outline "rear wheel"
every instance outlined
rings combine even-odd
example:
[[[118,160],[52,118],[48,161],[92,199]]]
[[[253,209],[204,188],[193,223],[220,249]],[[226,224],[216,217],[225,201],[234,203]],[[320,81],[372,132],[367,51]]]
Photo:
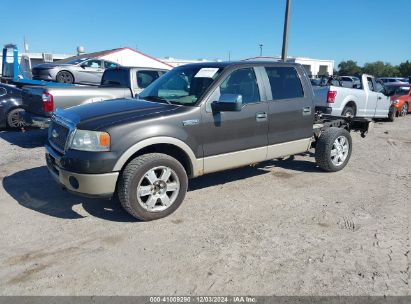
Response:
[[[400,112],[400,116],[406,116],[408,113],[408,104],[406,103],[404,103],[402,107]]]
[[[336,172],[342,170],[347,164],[350,158],[352,150],[352,139],[349,132],[347,130],[333,127],[324,131],[321,135],[316,144],[315,157],[317,165],[322,169],[329,172]]]
[[[393,107],[390,107],[388,115],[388,120],[389,122],[393,122],[395,120],[396,112],[397,112],[395,107],[391,106]]]
[[[7,116],[7,124],[9,128],[21,128],[25,126],[26,125],[24,121],[21,117],[21,115],[24,111],[25,110],[21,108],[17,108],[10,111]]]
[[[343,109],[342,116],[349,117],[355,117],[355,112],[354,108],[347,106],[349,107],[346,107]]]
[[[74,77],[70,72],[66,71],[61,71],[57,74],[56,79],[56,81],[60,83],[73,84],[74,82]]]
[[[140,220],[147,221],[163,218],[174,212],[181,204],[184,199],[187,190],[188,180],[184,167],[174,158],[164,154],[156,153],[151,153],[135,157],[126,167],[120,177],[118,187],[118,196],[123,208],[133,216]]]

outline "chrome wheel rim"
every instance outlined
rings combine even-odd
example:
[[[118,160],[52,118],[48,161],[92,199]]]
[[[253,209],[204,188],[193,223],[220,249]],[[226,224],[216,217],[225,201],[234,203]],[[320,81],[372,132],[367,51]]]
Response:
[[[20,118],[20,114],[23,110],[19,111],[16,111],[12,112],[9,116],[9,126],[13,128],[15,128],[24,127],[25,125],[24,121]]]
[[[349,151],[349,143],[348,139],[344,136],[339,136],[334,142],[331,151],[331,159],[332,163],[336,166],[340,166],[344,163],[347,158]]]
[[[65,72],[64,72],[60,74],[59,77],[60,82],[65,83],[70,83],[72,82],[72,78],[70,74]]]
[[[146,210],[150,212],[160,212],[167,209],[176,201],[180,188],[180,184],[179,179],[175,171],[168,167],[164,166],[160,166],[151,169],[146,172],[140,180],[137,187],[137,199],[140,205]]]

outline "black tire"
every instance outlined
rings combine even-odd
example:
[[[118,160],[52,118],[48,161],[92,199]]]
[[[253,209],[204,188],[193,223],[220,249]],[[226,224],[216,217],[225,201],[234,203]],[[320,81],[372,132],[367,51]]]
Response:
[[[56,76],[56,81],[60,83],[73,84],[74,82],[74,78],[73,74],[67,71],[60,71]]]
[[[349,106],[348,106],[344,108],[341,115],[347,117],[347,116],[350,117],[355,117],[356,114],[354,108],[353,108]]]
[[[399,115],[403,117],[407,115],[408,111],[408,104],[406,103],[404,103],[402,107],[400,113],[399,111]]]
[[[395,107],[390,107],[388,115],[388,119],[386,119],[390,122],[394,122],[396,114],[396,112],[397,112]]]
[[[165,154],[155,153],[151,153],[136,157],[127,165],[121,174],[119,179],[117,192],[119,200],[124,209],[134,217],[143,221],[149,221],[159,219],[167,216],[174,212],[182,203],[186,195],[188,183],[187,173],[181,163],[172,157]],[[145,178],[146,174],[151,170],[159,167],[163,167],[170,168],[178,178],[179,188],[176,194],[176,198],[165,210],[153,212],[148,210],[142,206],[138,199],[137,189],[140,185],[141,181]]]
[[[317,165],[322,169],[329,172],[336,172],[342,170],[347,164],[351,156],[352,150],[352,139],[350,134],[347,130],[339,128],[331,127],[323,132],[319,138],[316,143],[315,157]],[[338,139],[343,136],[348,143],[348,150],[344,160],[341,164],[337,165],[333,162],[331,151],[338,149],[334,145],[337,139]]]
[[[25,110],[21,108],[15,108],[8,112],[7,117],[7,127],[15,129],[25,127],[26,125],[24,121],[20,118],[20,114]]]

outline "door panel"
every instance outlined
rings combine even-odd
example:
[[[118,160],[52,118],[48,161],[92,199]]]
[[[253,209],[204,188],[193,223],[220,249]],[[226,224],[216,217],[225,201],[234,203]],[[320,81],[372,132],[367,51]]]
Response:
[[[261,101],[262,91],[258,85],[253,68],[234,70],[216,89],[202,109],[203,139],[204,164],[205,172],[211,172],[219,169],[236,167],[242,165],[265,160],[267,152],[268,116],[268,106],[265,101]],[[211,102],[218,100],[221,94],[238,94],[243,96],[243,106],[241,110],[237,112],[211,112],[209,106]]]
[[[100,84],[102,76],[104,72],[103,64],[101,60],[92,59],[82,63],[82,66],[80,66],[78,72],[80,76],[79,78],[80,80],[79,82],[98,84]]]
[[[313,107],[312,96],[308,92],[304,92],[304,87],[300,79],[303,78],[299,73],[293,66],[287,67],[271,67],[267,66],[265,76],[267,80],[268,89],[269,99],[269,129],[268,142],[269,146],[287,142],[291,142],[303,139],[311,138],[313,133],[312,131],[315,111]]]

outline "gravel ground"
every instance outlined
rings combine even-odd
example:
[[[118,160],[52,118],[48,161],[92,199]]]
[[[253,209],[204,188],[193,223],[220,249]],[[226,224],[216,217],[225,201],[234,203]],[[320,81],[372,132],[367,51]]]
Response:
[[[233,295],[237,294],[262,295],[410,295],[410,265],[411,115],[391,123],[376,123],[373,133],[363,140],[357,133],[353,135],[354,149],[350,164],[340,173],[325,173],[316,168],[313,158],[308,155],[205,176],[191,181],[186,200],[174,214],[164,219],[147,223],[137,222],[120,208],[118,202],[86,199],[61,191],[48,174],[42,148],[47,132],[39,130],[24,132],[0,132],[0,295]]]

